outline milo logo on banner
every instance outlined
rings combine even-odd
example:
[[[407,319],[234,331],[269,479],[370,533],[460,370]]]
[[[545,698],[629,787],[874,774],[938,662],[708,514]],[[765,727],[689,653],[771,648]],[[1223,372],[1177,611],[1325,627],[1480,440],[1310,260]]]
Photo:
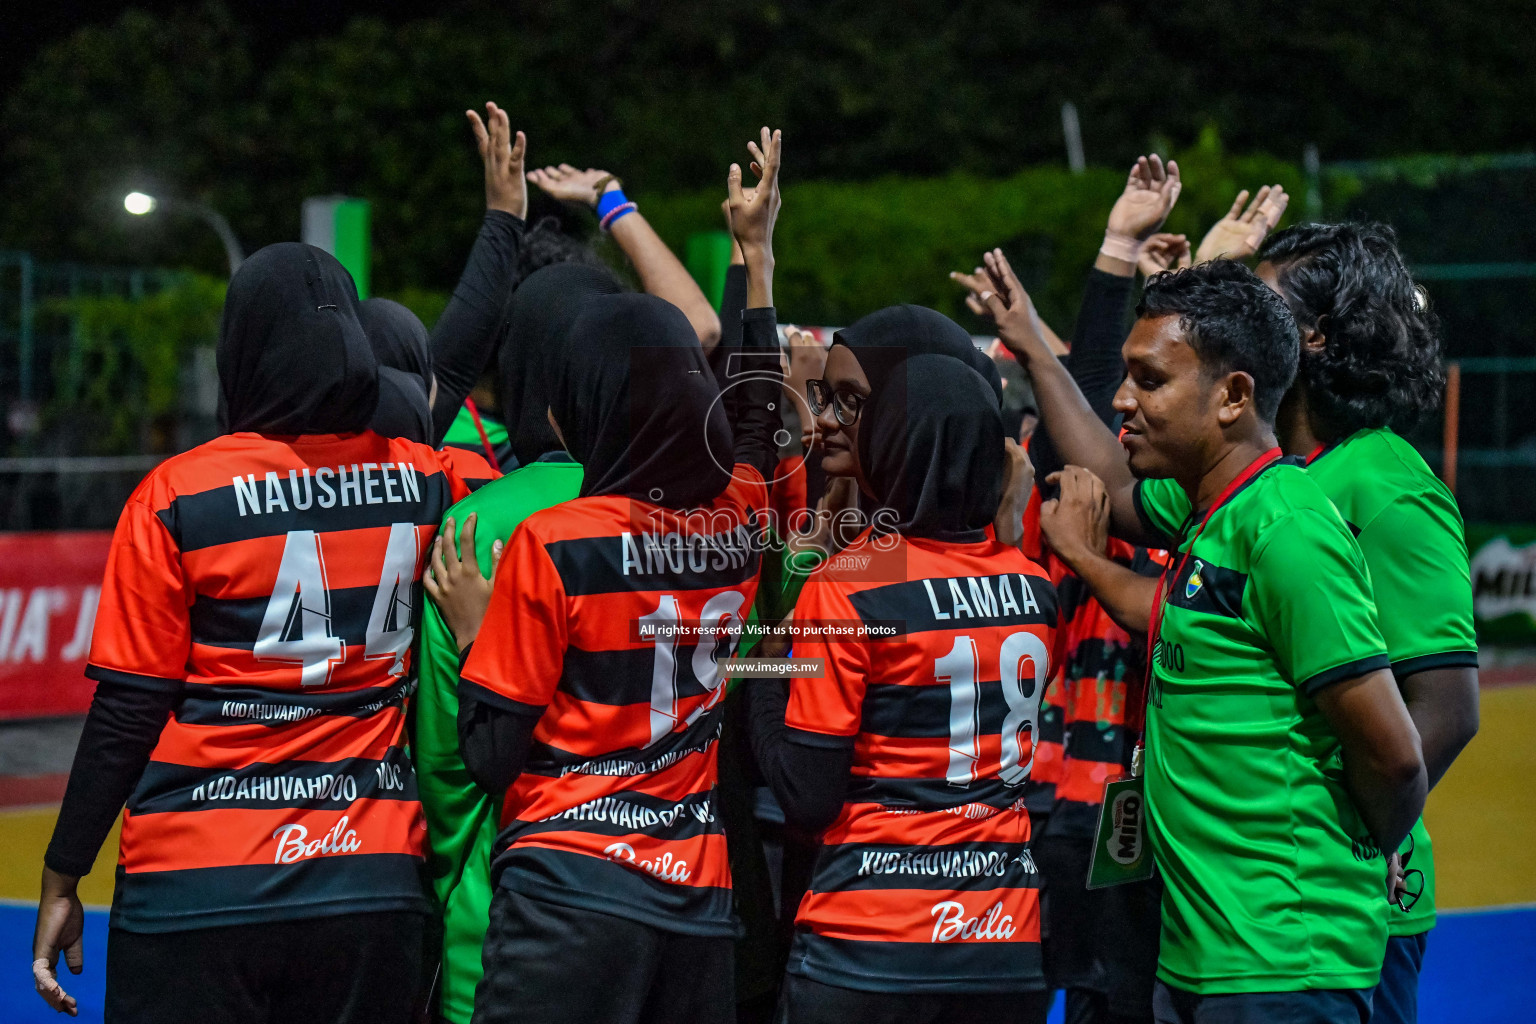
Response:
[[[1142,855],[1142,794],[1135,790],[1125,790],[1114,799],[1112,806],[1113,833],[1108,845],[1108,853],[1119,864],[1128,866],[1136,863]]]
[[[1473,553],[1470,566],[1475,612],[1480,637],[1489,640],[1512,642],[1530,642],[1536,639],[1536,530],[1521,528],[1501,530],[1476,547],[1476,535],[1484,530],[1470,530]]]

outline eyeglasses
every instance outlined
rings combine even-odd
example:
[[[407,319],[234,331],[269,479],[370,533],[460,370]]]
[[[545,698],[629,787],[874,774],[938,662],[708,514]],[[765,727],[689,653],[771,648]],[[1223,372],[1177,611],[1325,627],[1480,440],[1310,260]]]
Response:
[[[857,422],[863,406],[868,398],[846,390],[833,391],[824,379],[811,379],[806,382],[807,397],[813,414],[820,415],[830,404],[837,422],[844,426],[850,426]]]

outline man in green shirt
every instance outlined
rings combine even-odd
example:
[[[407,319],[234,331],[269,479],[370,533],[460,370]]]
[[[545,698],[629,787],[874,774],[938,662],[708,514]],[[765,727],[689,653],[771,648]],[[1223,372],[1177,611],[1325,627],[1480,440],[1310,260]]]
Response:
[[[1437,323],[1410,276],[1390,228],[1372,224],[1307,224],[1278,233],[1262,249],[1257,274],[1286,301],[1301,330],[1301,358],[1297,379],[1282,403],[1276,427],[1285,453],[1300,456],[1357,538],[1372,579],[1380,626],[1398,685],[1421,737],[1429,784],[1432,788],[1478,729],[1477,653],[1469,563],[1462,522],[1454,497],[1413,448],[1396,433],[1437,408],[1445,383]],[[1417,1018],[1417,982],[1429,931],[1435,923],[1435,872],[1429,835],[1420,819],[1399,852],[1402,891],[1390,918],[1390,935],[1381,983],[1373,998],[1374,1024],[1412,1024]]]
[[[1151,617],[1152,672],[1146,730],[1146,793],[1153,850],[1166,887],[1155,1012],[1158,1021],[1198,1024],[1245,1021],[1365,1021],[1386,941],[1388,910],[1380,850],[1397,847],[1422,809],[1426,783],[1417,734],[1394,684],[1359,548],[1328,499],[1300,466],[1282,464],[1272,428],[1277,408],[1296,371],[1298,340],[1294,321],[1278,298],[1244,266],[1224,260],[1150,280],[1124,352],[1128,372],[1114,403],[1124,418],[1124,449],[1094,414],[1039,336],[1028,298],[999,251],[986,258],[997,292],[983,293],[1003,340],[1031,373],[1045,426],[1068,460],[1101,476],[1114,532],[1132,542],[1170,548],[1176,558]],[[1115,583],[1086,563],[1072,566],[1115,615]]]

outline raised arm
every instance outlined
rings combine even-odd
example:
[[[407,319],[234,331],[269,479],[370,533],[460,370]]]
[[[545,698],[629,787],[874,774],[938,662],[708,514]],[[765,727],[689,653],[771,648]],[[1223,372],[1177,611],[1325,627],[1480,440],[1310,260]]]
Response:
[[[634,267],[646,293],[663,299],[678,307],[688,319],[706,352],[712,350],[721,340],[721,319],[682,263],[656,233],[634,203],[624,195],[620,181],[606,171],[593,168],[580,170],[567,163],[529,172],[528,179],[555,198],[584,203],[599,213],[601,226],[608,231]]]
[[[466,111],[483,161],[487,212],[460,279],[449,302],[432,330],[431,339],[436,390],[432,399],[433,442],[440,441],[491,358],[506,315],[508,301],[517,284],[517,270],[527,214],[527,193],[523,173],[526,138],[521,131],[512,134],[507,114],[494,103],[487,103],[485,123],[474,110]]]
[[[774,263],[772,234],[781,203],[778,182],[781,153],[781,132],[763,127],[759,142],[747,143],[759,181],[754,188],[742,188],[742,168],[733,162],[728,173],[728,207],[732,234],[742,249],[747,281],[746,307],[742,314],[743,333],[741,367],[744,378],[730,385],[735,401],[729,406],[733,411],[736,461],[755,465],[766,479],[771,479],[778,460],[778,447],[774,436],[783,423],[776,406],[783,398],[783,377],[772,291]]]
[[[1135,542],[1147,541],[1134,502],[1135,481],[1130,472],[1124,449],[1078,388],[1067,367],[1052,353],[1036,325],[1038,319],[1032,303],[999,248],[983,257],[996,291],[984,291],[979,297],[988,307],[997,325],[999,338],[1029,374],[1043,423],[1048,423],[1063,460],[1087,468],[1103,481],[1110,503],[1112,532]]]

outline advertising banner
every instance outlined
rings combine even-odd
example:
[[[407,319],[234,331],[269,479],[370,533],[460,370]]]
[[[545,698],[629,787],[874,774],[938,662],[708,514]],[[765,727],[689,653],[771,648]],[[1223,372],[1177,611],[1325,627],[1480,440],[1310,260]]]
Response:
[[[83,674],[112,533],[105,532],[15,533],[0,534],[0,719],[85,713],[95,686]]]
[[[1536,645],[1536,526],[1526,525],[1494,526],[1470,525],[1467,529],[1476,622],[1480,643]]]

